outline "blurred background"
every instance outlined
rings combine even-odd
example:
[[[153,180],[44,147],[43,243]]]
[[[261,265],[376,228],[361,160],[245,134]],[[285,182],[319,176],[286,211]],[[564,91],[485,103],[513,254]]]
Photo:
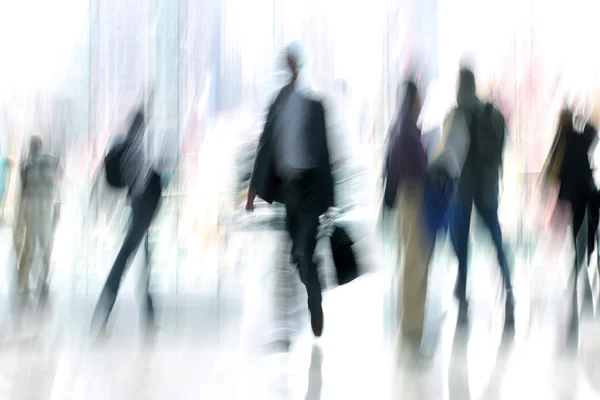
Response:
[[[293,2],[276,0],[247,2],[239,0],[206,1],[120,0],[58,0],[51,3],[28,0],[2,3],[0,46],[4,55],[0,76],[0,145],[6,153],[18,159],[24,142],[35,131],[43,135],[54,153],[60,156],[66,168],[68,191],[63,224],[70,227],[58,236],[56,258],[66,257],[58,250],[75,237],[83,241],[77,258],[86,259],[97,243],[88,207],[91,182],[111,135],[124,132],[127,116],[145,88],[154,87],[153,119],[147,141],[149,151],[168,149],[178,166],[158,230],[168,230],[157,251],[165,258],[160,273],[174,285],[195,281],[200,267],[188,268],[188,243],[202,243],[202,249],[217,245],[219,234],[219,216],[227,215],[239,207],[268,103],[281,84],[276,59],[284,44],[300,38],[309,52],[313,86],[326,97],[340,181],[363,173],[366,179],[349,192],[362,195],[352,201],[375,210],[383,145],[388,126],[395,113],[399,83],[412,65],[418,68],[426,94],[423,124],[437,127],[453,103],[458,64],[467,54],[476,71],[482,93],[496,98],[509,122],[510,130],[502,206],[502,223],[512,240],[519,241],[533,229],[527,223],[528,207],[536,207],[532,190],[553,136],[558,109],[566,100],[595,102],[600,58],[594,56],[592,31],[598,6],[589,1],[555,2],[541,6],[538,1],[382,0],[349,4],[337,0]],[[64,260],[59,268],[85,281],[95,270],[97,264]],[[555,29],[569,21],[578,21],[567,29]]]

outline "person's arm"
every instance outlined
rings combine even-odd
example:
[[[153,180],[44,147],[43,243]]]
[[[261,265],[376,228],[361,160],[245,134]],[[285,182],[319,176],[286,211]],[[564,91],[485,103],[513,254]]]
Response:
[[[266,142],[267,142],[265,133],[267,128],[266,124],[268,124],[269,116],[265,125],[265,128],[261,134],[256,152],[253,169],[251,175],[247,193],[246,207],[245,207],[248,212],[254,210],[254,202],[257,194],[256,191],[257,167],[261,159],[260,155],[265,151]]]
[[[22,161],[21,160],[19,172],[20,181],[20,190],[22,194],[27,184],[26,179],[26,167],[27,161],[26,159]]]

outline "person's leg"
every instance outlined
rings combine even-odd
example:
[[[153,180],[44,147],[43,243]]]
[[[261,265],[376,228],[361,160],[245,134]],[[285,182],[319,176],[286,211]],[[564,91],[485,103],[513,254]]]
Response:
[[[31,203],[31,199],[23,199],[20,206],[20,210],[19,225],[17,229],[21,230],[19,250],[18,271],[18,278],[19,290],[22,294],[26,294],[29,290],[29,282],[30,272],[33,261],[35,251],[36,237],[35,232],[32,225],[33,219]]]
[[[294,201],[290,199],[286,201],[286,229],[288,233],[289,237],[292,244],[290,250],[290,254],[293,265],[298,263],[296,256],[296,239],[298,227],[297,220],[298,222],[298,214],[299,210],[297,205],[292,202]]]
[[[451,241],[458,261],[458,271],[454,294],[457,299],[461,304],[466,302],[466,294],[468,273],[469,241],[470,227],[473,201],[471,197],[467,196],[457,196],[454,201],[449,217],[451,219],[449,229]]]
[[[402,336],[406,339],[420,343],[423,334],[425,314],[428,277],[428,252],[424,240],[427,236],[424,234],[425,224],[422,211],[422,188],[418,186],[406,186],[399,189],[398,223],[401,229],[404,253],[403,259],[402,290],[401,303],[397,305],[400,312]]]
[[[35,227],[36,233],[40,247],[42,258],[42,269],[39,284],[40,294],[43,296],[47,294],[49,286],[49,280],[50,262],[53,248],[54,230],[54,209],[51,202],[41,199],[36,205]]]
[[[319,224],[319,214],[315,199],[315,190],[309,176],[302,181],[286,184],[286,198],[287,223],[292,243],[292,261],[297,264],[300,278],[306,289],[308,300],[308,306],[311,316],[311,324],[313,332],[317,337],[321,336],[323,328],[323,318],[321,286],[318,274],[318,269],[314,259],[314,253],[317,241],[316,237]]]
[[[35,251],[35,236],[26,231],[23,235],[23,242],[20,250],[18,266],[18,278],[19,292],[24,294],[28,293],[30,288],[29,283],[30,273]]]
[[[571,221],[572,227],[572,234],[573,244],[576,245],[577,241],[577,237],[582,226],[584,220],[587,207],[586,206],[586,202],[580,199],[576,199],[571,201],[572,223]]]
[[[102,291],[94,312],[92,321],[93,325],[99,325],[99,329],[104,329],[107,325],[110,314],[114,306],[122,278],[131,258],[135,253],[142,241],[147,231],[151,219],[141,212],[139,203],[132,206],[132,218],[130,227],[119,252],[114,262]]]
[[[144,269],[142,283],[144,287],[143,312],[146,324],[151,327],[155,322],[155,309],[153,300],[150,289],[151,265],[151,253],[149,241],[149,228],[151,223],[159,209],[162,194],[160,188],[152,187],[152,185],[148,196],[148,200],[143,210],[139,211],[144,213],[143,217],[138,218],[140,219],[142,224],[147,224],[146,233],[144,240]]]
[[[144,268],[142,272],[142,281],[141,283],[143,292],[142,309],[145,319],[146,324],[150,325],[154,323],[155,319],[155,315],[154,304],[150,289],[151,267],[151,262],[149,244],[149,231],[144,238]]]
[[[301,279],[306,288],[308,299],[308,306],[311,316],[311,322],[315,336],[320,336],[323,328],[323,321],[322,298],[321,286],[318,274],[318,268],[314,258],[314,253],[317,241],[316,237],[319,223],[319,215],[309,211],[301,214],[302,218],[298,222],[298,227],[296,245],[296,255],[298,262],[298,268]]]
[[[492,240],[496,249],[497,254],[497,258],[506,292],[505,313],[505,327],[511,327],[514,323],[514,298],[509,266],[504,246],[501,228],[498,216],[498,202],[489,201],[485,202],[479,195],[475,199],[475,205],[478,213],[483,220],[491,235]]]
[[[507,290],[512,290],[510,271],[504,245],[501,227],[499,222],[498,213],[498,202],[483,202],[479,196],[476,196],[475,201],[476,209],[490,233],[494,245],[496,249],[498,263],[500,267],[504,285]]]

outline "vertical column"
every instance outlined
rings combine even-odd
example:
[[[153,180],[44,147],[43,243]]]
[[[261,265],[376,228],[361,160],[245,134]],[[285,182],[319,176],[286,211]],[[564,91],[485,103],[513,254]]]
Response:
[[[83,154],[87,156],[83,163],[87,171],[88,180],[86,189],[86,193],[91,193],[92,181],[94,173],[97,148],[97,140],[95,140],[98,130],[98,93],[97,86],[99,70],[98,65],[98,21],[99,11],[98,0],[88,0],[89,4],[88,13],[88,26],[87,61],[88,65],[87,88],[87,98],[85,102],[85,109],[87,109],[87,134],[84,140],[85,146]],[[85,214],[81,221],[80,231],[84,240],[83,246],[78,246],[82,253],[78,255],[85,266],[85,271],[77,271],[78,262],[73,263],[71,271],[73,294],[83,287],[83,293],[87,297],[89,288],[88,279],[90,265],[95,263],[93,256],[96,249],[91,246],[96,246],[96,241],[91,238],[93,227],[97,221],[93,219],[97,214],[97,210],[94,212]],[[81,273],[85,278],[82,286],[79,280]]]
[[[89,73],[88,82],[88,87],[87,108],[88,112],[87,131],[87,145],[90,151],[94,156],[97,151],[97,135],[99,131],[98,126],[98,97],[99,95],[98,84],[100,80],[99,57],[99,31],[98,27],[99,23],[99,7],[98,0],[89,0],[89,14],[88,18],[89,24],[88,39],[88,69]],[[90,170],[90,175],[94,173]]]
[[[155,71],[153,123],[154,127],[149,145],[150,154],[176,158],[179,147],[179,111],[180,46],[180,28],[179,11],[180,1],[162,0],[156,0],[155,7],[155,23],[156,35],[154,43],[155,49]],[[164,154],[165,151],[173,150],[173,154]]]
[[[218,109],[225,110],[234,108],[240,105],[242,98],[242,82],[241,57],[238,37],[239,33],[239,25],[236,20],[237,16],[238,0],[222,0],[220,3],[220,12],[219,19],[220,23],[219,36],[219,54],[217,60],[218,65],[217,74],[215,82],[217,85],[217,99]]]
[[[428,84],[438,78],[438,53],[439,49],[438,44],[439,37],[438,30],[438,0],[413,0],[414,19],[415,23],[413,26],[415,31],[413,37],[416,46],[419,62],[422,62],[421,72],[425,85],[421,88],[425,90]]]

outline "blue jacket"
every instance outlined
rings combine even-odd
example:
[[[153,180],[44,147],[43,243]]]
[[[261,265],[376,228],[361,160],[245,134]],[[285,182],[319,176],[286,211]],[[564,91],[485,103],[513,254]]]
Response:
[[[428,169],[425,179],[423,196],[425,217],[428,234],[434,238],[440,230],[444,230],[448,229],[452,207],[456,193],[456,181],[451,178],[442,170]]]

